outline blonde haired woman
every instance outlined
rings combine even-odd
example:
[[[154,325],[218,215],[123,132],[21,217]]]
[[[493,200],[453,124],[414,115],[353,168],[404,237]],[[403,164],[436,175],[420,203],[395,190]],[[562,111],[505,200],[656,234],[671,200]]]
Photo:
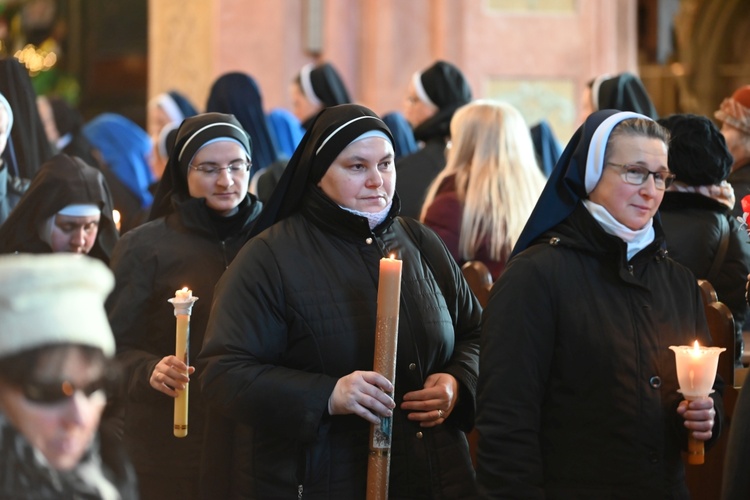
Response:
[[[520,112],[507,103],[484,100],[478,100],[464,106],[456,112],[451,122],[452,144],[445,169],[440,173],[429,188],[420,219],[441,236],[458,264],[471,260],[480,260],[488,266],[494,279],[498,277],[544,186],[545,179],[538,166],[528,128]]]

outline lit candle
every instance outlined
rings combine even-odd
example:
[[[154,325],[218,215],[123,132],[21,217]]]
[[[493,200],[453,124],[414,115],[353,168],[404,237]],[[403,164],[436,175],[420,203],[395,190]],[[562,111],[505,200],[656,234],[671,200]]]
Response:
[[[189,365],[189,329],[190,317],[193,304],[199,297],[192,297],[192,290],[185,287],[175,292],[175,297],[167,300],[174,305],[174,312],[176,319],[176,329],[175,356],[184,362],[186,366]],[[184,390],[175,389],[177,393],[174,404],[174,428],[173,432],[176,437],[186,437],[188,432],[188,406],[189,384],[186,385]],[[188,375],[187,370],[183,374]]]
[[[402,261],[391,257],[380,260],[380,269],[377,302],[376,335],[375,341],[374,370],[387,378],[391,383],[395,384],[396,359],[402,266]],[[380,423],[371,425],[366,500],[384,500],[388,498],[388,484],[392,427],[392,417],[381,417]]]
[[[727,349],[716,347],[702,347],[696,339],[693,346],[670,346],[669,348],[674,351],[676,358],[676,365],[678,382],[680,387],[679,391],[686,400],[690,401],[704,397],[708,397],[713,391],[713,386],[716,376],[719,355]],[[688,464],[704,464],[704,442],[693,438],[691,433],[688,439]]]
[[[113,210],[112,213],[112,218],[118,232],[121,230],[121,215],[119,211],[117,210]]]

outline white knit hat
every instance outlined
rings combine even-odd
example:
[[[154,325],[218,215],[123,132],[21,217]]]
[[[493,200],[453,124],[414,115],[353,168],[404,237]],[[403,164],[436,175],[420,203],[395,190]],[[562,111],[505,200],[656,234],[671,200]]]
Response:
[[[24,254],[0,256],[0,333],[0,358],[43,346],[69,343],[86,345],[99,348],[108,356],[114,356],[115,342],[104,308],[104,301],[113,288],[115,281],[110,270],[99,260],[81,255],[64,253],[37,255]]]

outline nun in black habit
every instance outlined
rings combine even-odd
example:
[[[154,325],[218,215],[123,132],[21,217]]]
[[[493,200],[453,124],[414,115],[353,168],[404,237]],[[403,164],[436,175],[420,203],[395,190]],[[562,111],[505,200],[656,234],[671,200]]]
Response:
[[[27,179],[32,179],[42,164],[53,156],[53,152],[46,135],[37,106],[36,95],[26,68],[14,57],[0,58],[0,92],[6,97],[13,111],[14,119],[14,125],[11,134],[12,142],[3,155],[3,159],[8,165],[10,175]]]
[[[639,77],[629,72],[625,72],[617,75],[602,75],[592,80],[589,85],[584,97],[589,99],[589,103],[583,103],[590,106],[590,112],[608,109],[614,109],[622,111],[629,111],[641,114],[655,120],[659,118],[657,111],[645,87]]]
[[[306,131],[309,127],[313,119],[319,111],[327,107],[343,104],[350,103],[351,99],[344,83],[334,66],[329,63],[322,63],[317,65],[311,63],[304,66],[294,80],[291,88],[293,112],[300,121]]]
[[[506,269],[494,285],[483,319],[477,414],[478,445],[477,476],[483,498],[656,498],[689,499],[681,451],[687,448],[688,433],[709,445],[717,440],[722,424],[722,379],[715,380],[713,394],[687,402],[680,394],[672,345],[711,345],[698,284],[689,270],[666,256],[663,231],[656,215],[659,203],[674,177],[667,168],[668,131],[644,115],[606,110],[591,114],[566,147],[522,233]]]
[[[53,244],[52,231],[83,231],[88,233],[94,228],[96,236],[90,248],[88,243],[78,249],[107,263],[119,236],[113,218],[112,197],[102,172],[88,165],[79,158],[59,153],[42,165],[29,187],[0,229],[0,253],[52,253],[57,246]],[[84,214],[100,214],[96,227],[74,227],[69,217],[84,217]],[[59,223],[58,214],[62,215],[67,219],[63,227],[56,227]]]
[[[415,73],[410,82],[406,105],[405,115],[414,129],[414,138],[423,145],[420,150],[399,160],[397,166],[399,181],[398,193],[402,202],[401,215],[415,218],[419,217],[427,189],[437,175],[446,166],[446,146],[450,138],[450,122],[454,113],[458,108],[471,101],[472,93],[467,81],[461,71],[453,64],[443,61],[438,61],[424,71]]]
[[[251,140],[233,115],[206,112],[184,120],[177,133],[176,141],[154,198],[149,221],[125,234],[114,250],[111,264],[116,280],[115,288],[105,304],[117,345],[117,359],[122,363],[124,374],[124,424],[123,441],[136,467],[142,498],[198,498],[199,465],[203,448],[203,431],[206,420],[207,407],[198,384],[191,384],[189,396],[189,431],[187,437],[178,439],[173,436],[173,399],[194,371],[175,356],[175,320],[172,306],[166,302],[179,289],[187,285],[200,300],[193,306],[190,327],[191,360],[200,350],[216,283],[246,241],[253,222],[261,211],[261,203],[247,192],[251,157]]]
[[[290,495],[315,498],[361,498],[365,497],[369,426],[392,414],[393,439],[389,498],[470,498],[476,490],[465,432],[472,427],[481,309],[439,236],[421,224],[398,217],[392,138],[386,125],[371,110],[354,104],[325,108],[315,117],[254,229],[254,235],[218,283],[205,343],[199,359],[201,387],[211,406],[238,422],[246,439],[237,439],[217,457],[237,457],[224,485],[238,490],[225,493],[228,499],[240,493],[251,498],[278,498]],[[392,254],[403,260],[395,392],[387,379],[372,370],[380,259]]]

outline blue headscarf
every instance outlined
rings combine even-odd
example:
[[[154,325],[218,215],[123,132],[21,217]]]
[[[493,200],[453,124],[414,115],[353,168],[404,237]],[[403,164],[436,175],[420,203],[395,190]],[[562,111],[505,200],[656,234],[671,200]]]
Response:
[[[530,131],[532,140],[540,168],[547,179],[551,174],[562,153],[562,149],[553,132],[546,120],[542,120],[531,128]]]
[[[252,158],[251,177],[259,170],[263,169],[277,160],[277,152],[267,125],[262,103],[262,98],[258,86],[253,78],[246,74],[238,72],[223,74],[214,83],[211,89],[206,108],[206,112],[215,112],[234,115],[251,138],[253,153]]]
[[[600,178],[603,170],[606,145],[613,128],[622,121],[633,118],[651,119],[643,115],[631,112],[622,112],[615,110],[603,110],[592,113],[575,133],[564,150],[551,175],[514,248],[511,257],[530,247],[533,242],[547,231],[558,225],[571,215],[580,201],[587,198]]]
[[[276,149],[279,153],[287,158],[291,157],[304,134],[304,130],[299,121],[291,112],[282,108],[276,108],[271,110],[267,117],[269,128],[276,145]]]
[[[381,117],[391,131],[394,138],[395,159],[397,160],[412,153],[416,152],[418,148],[411,125],[401,113],[397,112],[390,112]]]
[[[89,141],[102,155],[104,160],[115,175],[139,200],[142,208],[148,208],[152,203],[153,197],[149,190],[149,186],[156,181],[149,164],[148,160],[153,148],[151,139],[143,129],[127,118],[121,115],[112,113],[105,113],[98,116],[83,126],[83,133]]]

